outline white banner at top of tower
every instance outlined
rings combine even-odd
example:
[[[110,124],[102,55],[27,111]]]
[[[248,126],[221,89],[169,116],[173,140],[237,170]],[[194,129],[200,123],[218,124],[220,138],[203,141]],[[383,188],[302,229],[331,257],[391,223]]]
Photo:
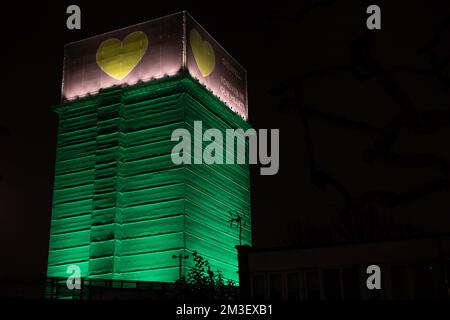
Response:
[[[79,41],[70,43],[65,46],[63,82],[62,87],[62,101],[72,100],[96,93],[101,89],[123,84],[132,85],[142,81],[149,81],[167,76],[173,76],[185,69],[231,109],[245,119],[248,119],[247,86],[246,70],[234,59],[187,13],[182,12],[103,34]]]

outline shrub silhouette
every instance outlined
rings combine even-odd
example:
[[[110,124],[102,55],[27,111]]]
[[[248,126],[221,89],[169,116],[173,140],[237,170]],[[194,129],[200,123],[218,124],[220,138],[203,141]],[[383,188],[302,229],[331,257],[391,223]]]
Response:
[[[194,266],[192,267],[187,275],[176,281],[176,287],[178,295],[183,299],[197,299],[218,300],[227,299],[225,300],[236,298],[237,288],[233,280],[226,280],[220,270],[213,271],[209,262],[195,251],[193,251],[192,256],[193,256]]]

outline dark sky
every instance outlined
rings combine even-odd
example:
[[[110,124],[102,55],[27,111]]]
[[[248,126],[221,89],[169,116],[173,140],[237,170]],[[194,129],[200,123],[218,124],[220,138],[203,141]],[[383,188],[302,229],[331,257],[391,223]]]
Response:
[[[57,124],[57,116],[49,110],[51,106],[59,103],[64,44],[70,42],[172,13],[186,10],[247,69],[250,122],[257,128],[280,128],[280,172],[275,176],[259,176],[257,168],[252,169],[252,213],[255,246],[272,246],[323,243],[345,239],[351,241],[381,239],[450,231],[449,204],[450,155],[448,139],[450,135],[450,6],[441,1],[402,1],[378,2],[382,11],[382,30],[368,31],[365,25],[367,1],[313,1],[309,0],[290,3],[224,2],[175,1],[115,2],[12,2],[1,7],[2,40],[1,55],[3,79],[0,124],[0,223],[1,277],[44,277],[46,269]],[[65,9],[70,4],[79,4],[82,11],[82,30],[67,31]]]

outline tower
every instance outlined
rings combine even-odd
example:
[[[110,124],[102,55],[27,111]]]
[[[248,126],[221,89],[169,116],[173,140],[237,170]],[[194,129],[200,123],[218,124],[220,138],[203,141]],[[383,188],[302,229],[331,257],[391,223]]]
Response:
[[[246,72],[188,13],[182,12],[66,45],[62,94],[63,102],[54,108],[59,117],[51,227],[47,276],[67,277],[67,267],[74,264],[81,268],[81,277],[118,280],[171,282],[178,279],[180,261],[173,256],[186,256],[195,250],[210,262],[214,270],[221,270],[226,278],[237,281],[237,253],[235,246],[239,244],[251,244],[249,169],[247,164],[175,164],[171,157],[176,142],[170,138],[175,129],[186,129],[195,136],[194,121],[202,121],[203,129],[215,128],[224,133],[226,129],[251,128],[247,121]],[[239,229],[230,225],[230,212],[237,213],[242,221]],[[184,275],[193,264],[192,258],[183,261],[182,271]],[[243,142],[248,151],[248,142],[237,136],[236,144]]]

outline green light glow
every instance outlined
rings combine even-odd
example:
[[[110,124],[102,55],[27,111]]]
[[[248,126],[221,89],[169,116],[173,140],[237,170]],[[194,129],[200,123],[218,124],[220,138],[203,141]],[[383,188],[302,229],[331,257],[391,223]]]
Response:
[[[242,244],[251,244],[249,173],[248,165],[174,165],[171,160],[171,150],[176,143],[170,140],[172,131],[178,128],[186,128],[193,134],[193,120],[202,120],[204,128],[217,128],[224,132],[228,128],[249,129],[249,125],[187,74],[124,88],[107,89],[94,96],[59,105],[54,109],[60,114],[56,162],[48,268],[48,276],[66,276],[67,265],[76,264],[82,269],[81,277],[130,280],[171,282],[178,278],[179,262],[173,255],[188,254],[195,250],[209,261],[213,268],[221,270],[226,278],[238,281],[237,253],[235,247],[239,242],[239,229],[228,224],[229,211],[242,211],[247,221],[242,233]],[[184,262],[184,269],[194,265],[191,258]]]

